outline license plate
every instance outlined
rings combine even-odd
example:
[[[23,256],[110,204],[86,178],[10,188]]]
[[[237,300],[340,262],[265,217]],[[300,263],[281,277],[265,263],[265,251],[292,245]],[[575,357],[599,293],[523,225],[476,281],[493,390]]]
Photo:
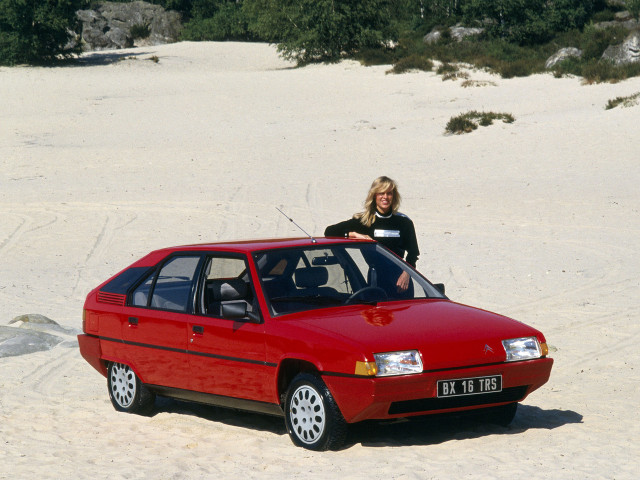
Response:
[[[493,376],[446,380],[440,380],[437,384],[438,392],[437,397],[449,397],[490,393],[502,391],[502,375],[495,375]]]

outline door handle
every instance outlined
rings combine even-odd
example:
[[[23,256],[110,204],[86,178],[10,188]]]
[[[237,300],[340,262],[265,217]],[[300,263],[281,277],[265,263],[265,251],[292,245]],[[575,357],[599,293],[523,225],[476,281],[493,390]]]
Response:
[[[192,329],[193,333],[201,335],[204,334],[204,327],[202,326],[193,326]]]
[[[139,321],[138,318],[134,317],[129,317],[128,320],[129,325],[132,326],[137,326]]]

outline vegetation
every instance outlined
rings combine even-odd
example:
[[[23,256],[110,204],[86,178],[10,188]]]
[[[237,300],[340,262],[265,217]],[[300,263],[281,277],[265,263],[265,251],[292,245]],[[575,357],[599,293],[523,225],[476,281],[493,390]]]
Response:
[[[621,105],[623,107],[629,107],[637,105],[640,103],[640,92],[629,96],[623,97],[618,97],[614,99],[609,100],[605,108],[609,110]]]
[[[0,0],[0,65],[13,65],[23,63],[37,63],[48,62],[57,58],[71,55],[78,52],[66,46],[74,35],[73,30],[77,31],[78,21],[75,14],[77,10],[84,7],[86,0]]]
[[[506,78],[528,75],[545,71],[545,61],[561,47],[576,47],[583,51],[582,57],[568,59],[553,68],[555,76],[578,75],[590,82],[617,81],[640,74],[640,63],[619,67],[600,59],[608,45],[620,44],[629,33],[622,27],[600,28],[594,23],[613,20],[616,12],[625,8],[637,17],[640,13],[640,0],[626,0],[626,6],[604,0],[360,0],[356,2],[352,0],[146,0],[182,14],[184,22],[183,40],[226,40],[267,41],[275,44],[283,57],[301,64],[320,61],[334,61],[345,57],[359,59],[364,65],[393,64],[392,73],[401,73],[410,70],[432,70],[434,60],[449,66],[462,62],[495,72]],[[65,48],[74,31],[78,31],[75,11],[88,6],[90,0],[0,0],[0,64],[35,63],[72,55],[76,50]],[[452,38],[449,28],[458,25],[483,28],[483,34],[467,37],[462,41]],[[464,79],[464,74],[453,69],[439,72],[445,80]],[[440,40],[429,45],[424,42],[424,36],[435,29],[440,32]],[[148,25],[138,25],[131,30],[137,39],[148,35]]]
[[[488,112],[483,112],[472,111],[459,115],[450,119],[445,128],[446,133],[456,134],[469,133],[478,128],[478,125],[483,126],[488,126],[492,124],[494,120],[501,120],[505,123],[512,123],[516,120],[511,114]]]

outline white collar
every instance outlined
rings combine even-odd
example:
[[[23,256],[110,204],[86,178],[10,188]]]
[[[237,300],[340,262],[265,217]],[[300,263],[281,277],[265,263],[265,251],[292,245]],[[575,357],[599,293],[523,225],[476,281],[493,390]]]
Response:
[[[386,216],[381,214],[376,210],[375,213],[376,216],[380,218],[390,218],[393,214],[393,212],[391,212],[387,215]]]

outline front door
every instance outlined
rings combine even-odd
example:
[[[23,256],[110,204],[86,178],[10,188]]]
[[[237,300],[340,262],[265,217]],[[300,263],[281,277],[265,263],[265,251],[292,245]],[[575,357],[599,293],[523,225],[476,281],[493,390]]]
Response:
[[[260,401],[273,401],[275,366],[265,364],[264,323],[259,320],[260,314],[246,260],[243,256],[221,255],[208,256],[200,291],[198,295],[196,313],[190,318],[188,343],[192,390],[229,397]],[[230,305],[247,310],[249,316],[242,318],[223,318],[223,307]]]

